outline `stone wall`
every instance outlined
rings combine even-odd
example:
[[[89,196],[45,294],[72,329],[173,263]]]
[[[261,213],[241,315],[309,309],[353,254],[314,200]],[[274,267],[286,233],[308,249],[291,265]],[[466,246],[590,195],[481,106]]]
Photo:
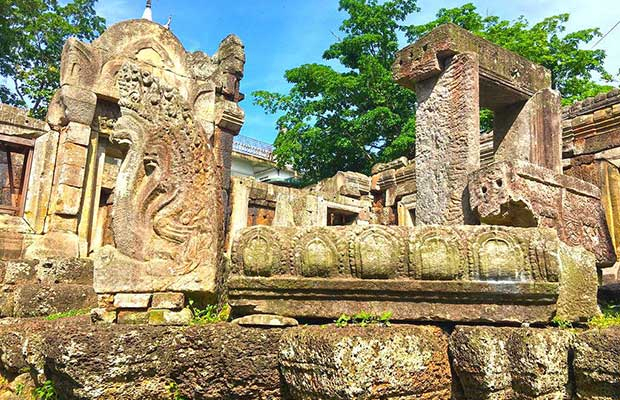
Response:
[[[578,330],[457,326],[448,330],[433,326],[400,325],[338,328],[334,325],[263,329],[224,324],[178,328],[145,326],[91,325],[83,318],[69,318],[51,322],[34,320],[22,321],[5,321],[0,327],[0,396],[4,399],[28,399],[30,388],[50,380],[60,399],[123,399],[127,400],[196,399],[276,400],[329,399],[383,399],[387,398],[436,400],[525,399],[582,399],[617,400],[620,392],[620,329]]]
[[[93,270],[92,261],[85,259],[50,258],[39,260],[20,260],[0,261],[0,317],[38,317],[75,310],[86,312],[97,304],[97,299],[93,287]]]

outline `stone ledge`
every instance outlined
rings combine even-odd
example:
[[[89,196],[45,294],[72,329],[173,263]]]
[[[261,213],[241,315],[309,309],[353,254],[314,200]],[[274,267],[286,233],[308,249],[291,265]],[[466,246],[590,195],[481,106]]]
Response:
[[[359,327],[306,326],[284,329],[246,328],[227,323],[189,327],[170,327],[91,324],[86,316],[49,321],[34,319],[0,319],[0,376],[10,382],[0,389],[0,396],[10,396],[7,390],[28,378],[31,384],[52,380],[60,399],[67,400],[121,399],[125,400],[170,399],[170,383],[176,383],[179,394],[189,399],[289,400],[326,399],[358,400],[386,398],[442,400],[519,399],[543,400],[561,397],[606,400],[616,400],[620,389],[620,328],[580,332],[553,328],[502,328],[477,326],[457,326],[451,335],[435,326],[404,325]]]

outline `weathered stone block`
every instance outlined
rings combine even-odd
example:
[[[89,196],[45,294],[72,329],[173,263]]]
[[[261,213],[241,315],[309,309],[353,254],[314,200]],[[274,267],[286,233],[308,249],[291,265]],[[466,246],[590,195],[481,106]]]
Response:
[[[578,335],[574,344],[574,370],[577,399],[600,400],[616,400],[620,398],[620,327],[591,330]]]
[[[112,323],[117,322],[117,310],[109,310],[106,308],[95,308],[91,310],[91,321],[94,323]]]
[[[71,122],[75,122],[89,126],[93,120],[97,99],[96,94],[90,90],[80,88],[75,86],[67,85],[63,85],[55,94],[50,103],[47,119],[51,126],[64,126]]]
[[[59,165],[66,164],[77,166],[80,167],[84,167],[86,164],[88,149],[87,147],[79,145],[69,142],[65,142],[62,146],[60,151],[61,157],[58,163]]]
[[[72,187],[65,184],[59,184],[57,187],[57,196],[55,204],[55,211],[57,214],[70,215],[78,215],[80,211],[82,192],[81,188]]]
[[[245,326],[253,326],[276,327],[298,326],[298,321],[294,319],[289,317],[285,317],[277,315],[263,314],[254,314],[234,319],[231,323],[240,325]]]
[[[148,323],[151,325],[188,325],[191,321],[193,317],[192,312],[186,308],[179,311],[175,311],[167,309],[153,309],[149,310],[148,315]]]
[[[453,361],[453,367],[466,400],[491,399],[534,399],[541,400],[566,398],[570,397],[569,351],[574,335],[567,330],[551,329],[474,327],[457,327],[450,338],[450,351]]]
[[[549,169],[556,173],[562,173],[562,141],[561,114],[561,97],[560,92],[548,88],[537,91],[525,104],[520,103],[495,110],[493,131],[495,152],[494,161],[510,161],[515,160],[526,161]]]
[[[479,125],[479,72],[477,55],[472,53],[463,53],[448,59],[444,70],[438,76],[416,83],[416,90],[419,104],[416,113],[416,149],[415,168],[417,192],[416,209],[416,224],[446,224],[451,225],[471,222],[471,216],[466,206],[466,199],[463,194],[467,186],[467,175],[477,170],[480,164],[479,157],[480,130]]]
[[[47,258],[40,260],[36,267],[36,276],[39,281],[45,284],[54,283],[72,283],[77,284],[92,285],[93,279],[93,264],[92,260],[85,258]]]
[[[65,318],[53,322],[34,320],[5,321],[0,327],[1,370],[17,375],[21,369],[36,371],[44,379],[52,379],[59,399],[121,399],[125,400],[170,399],[170,382],[177,382],[180,395],[195,399],[276,400],[282,399],[277,345],[284,329],[245,328],[232,324],[219,324],[191,327],[167,327],[143,325],[117,325],[113,329],[103,324],[90,324],[87,317]]]
[[[612,265],[617,259],[606,222],[605,215],[600,199],[600,191],[596,186],[572,177],[556,173],[543,167],[521,161],[507,162],[494,163],[481,169],[470,176],[468,188],[471,207],[483,223],[527,227],[551,227],[557,229],[560,239],[572,246],[582,246],[596,255],[597,265],[601,267]]]
[[[145,308],[149,307],[152,295],[149,293],[120,293],[115,295],[114,300],[114,306],[121,308]]]
[[[83,187],[84,183],[84,176],[85,170],[83,166],[77,166],[69,164],[62,164],[59,171],[58,176],[58,183],[67,185],[79,188]]]
[[[377,399],[381,398],[434,399],[449,399],[451,390],[451,375],[447,349],[448,337],[439,328],[422,326],[365,327],[338,328],[334,326],[322,327],[292,328],[283,335],[280,346],[281,371],[292,399]]]
[[[64,140],[67,142],[87,147],[89,146],[91,137],[91,132],[90,123],[87,124],[75,122],[70,122],[63,132],[64,134]]]
[[[26,250],[24,258],[27,259],[46,259],[54,257],[70,257],[77,258],[79,254],[78,238],[75,233],[69,232],[53,231],[55,232],[49,232],[35,240]]]
[[[14,317],[38,317],[71,310],[92,309],[97,303],[96,295],[90,285],[58,284],[49,285],[35,284],[23,284],[16,287],[14,297]]]
[[[5,266],[4,283],[9,284],[14,284],[25,281],[32,281],[35,277],[35,268],[39,262],[36,260],[13,260],[11,261],[6,261],[4,264]]]
[[[183,308],[185,304],[185,296],[183,293],[167,292],[162,293],[155,293],[153,294],[151,307],[157,309],[170,309],[174,310]]]
[[[541,89],[550,87],[551,81],[551,74],[547,69],[488,41],[454,24],[445,24],[438,27],[413,44],[409,45],[398,52],[392,68],[394,79],[401,85],[412,88],[414,82],[419,82],[430,78],[440,73],[445,60],[455,54],[473,52],[478,54],[480,68],[481,86],[486,87],[481,93],[481,100],[485,107],[490,108],[500,105],[526,99]]]
[[[117,319],[116,321],[120,324],[147,324],[149,321],[149,312],[145,311],[118,311],[117,315]]]

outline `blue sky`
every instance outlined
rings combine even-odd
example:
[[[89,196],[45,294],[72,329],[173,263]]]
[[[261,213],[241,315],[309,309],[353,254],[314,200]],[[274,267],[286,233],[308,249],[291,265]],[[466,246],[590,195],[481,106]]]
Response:
[[[283,77],[284,71],[305,63],[320,62],[323,51],[333,42],[345,14],[338,12],[338,0],[153,0],[154,21],[165,23],[169,14],[173,16],[172,29],[189,51],[201,50],[211,55],[215,51],[220,41],[229,33],[236,33],[245,44],[247,60],[245,74],[241,87],[247,98],[241,105],[246,112],[246,121],[241,134],[271,143],[276,138],[275,116],[266,115],[260,107],[253,105],[251,93],[256,90],[286,91],[289,87]],[[531,22],[537,22],[545,17],[562,13],[571,13],[568,31],[598,26],[605,34],[620,18],[620,0],[474,0],[479,12],[512,20],[523,14]],[[96,7],[99,14],[105,17],[109,25],[124,19],[141,17],[144,6],[144,0],[99,0]],[[413,14],[407,22],[413,24],[421,24],[432,20],[438,9],[444,7],[458,7],[468,0],[419,0],[420,13]],[[611,73],[617,73],[620,68],[620,25],[598,47],[608,52],[606,67]]]

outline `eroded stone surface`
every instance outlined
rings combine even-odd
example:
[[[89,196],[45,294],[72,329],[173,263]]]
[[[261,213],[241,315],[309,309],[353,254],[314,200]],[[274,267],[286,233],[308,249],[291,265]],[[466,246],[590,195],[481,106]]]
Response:
[[[616,400],[620,398],[620,327],[589,331],[577,336],[574,347],[574,367],[576,394],[578,399],[599,400]]]
[[[611,265],[615,262],[616,256],[605,218],[605,213],[600,201],[600,190],[592,184],[567,176],[555,173],[551,170],[522,161],[494,163],[471,175],[468,187],[471,207],[483,223],[528,227],[535,226],[556,228],[560,238],[571,246],[582,246],[596,255],[598,267]]]
[[[122,325],[92,324],[85,318],[59,319],[53,322],[39,321],[6,321],[0,325],[0,370],[10,378],[29,368],[34,376],[39,376],[40,385],[47,379],[53,380],[58,397],[65,400],[84,399],[160,400],[171,398],[170,383],[177,382],[178,395],[191,399],[207,399],[276,400],[281,398],[281,385],[278,364],[277,344],[282,333],[281,329],[262,329],[244,328],[231,324],[223,324],[184,328]]]
[[[373,399],[386,398],[421,399],[449,399],[451,390],[450,366],[447,351],[447,336],[439,328],[419,326],[365,327],[338,328],[334,326],[316,327],[289,329],[282,338],[280,353],[282,374],[292,399],[300,400],[321,399]]]
[[[463,400],[493,399],[497,400],[518,398],[540,400],[570,398],[572,393],[569,372],[569,351],[574,335],[567,330],[523,328],[461,327],[457,327],[450,338],[450,350],[453,361],[453,366],[463,393]]]
[[[416,83],[416,89],[419,105],[416,111],[416,151],[415,168],[417,189],[416,214],[416,224],[461,224],[471,222],[469,211],[464,205],[463,193],[467,185],[467,175],[479,169],[479,91],[478,58],[475,53],[463,53],[448,59],[444,70],[438,76]]]

